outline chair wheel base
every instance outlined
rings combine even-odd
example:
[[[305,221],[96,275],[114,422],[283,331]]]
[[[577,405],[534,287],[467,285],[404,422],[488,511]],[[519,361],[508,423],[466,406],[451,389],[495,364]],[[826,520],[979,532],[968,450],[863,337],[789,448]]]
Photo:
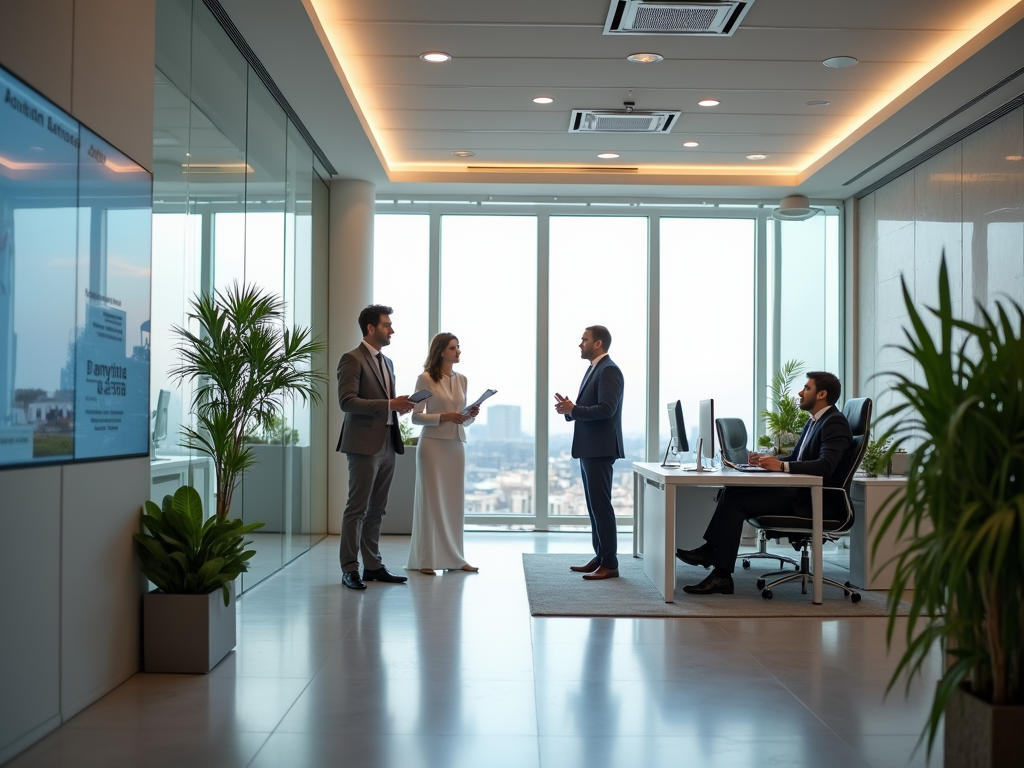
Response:
[[[757,589],[761,590],[765,588],[766,583],[765,579],[762,578],[757,580],[756,585]]]
[[[773,594],[772,590],[768,589],[763,589],[761,594],[763,599],[770,600],[773,598]]]
[[[742,568],[745,570],[749,570],[751,566],[751,564],[749,560],[745,559],[742,562]]]

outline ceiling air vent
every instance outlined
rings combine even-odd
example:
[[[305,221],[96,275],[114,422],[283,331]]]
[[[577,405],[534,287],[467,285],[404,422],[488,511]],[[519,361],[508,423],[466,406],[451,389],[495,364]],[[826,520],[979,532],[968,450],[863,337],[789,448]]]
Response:
[[[576,133],[670,133],[681,113],[677,111],[622,111],[577,109],[572,111],[569,132]]]
[[[679,35],[702,36],[731,36],[750,7],[754,0],[728,0],[724,2],[675,2],[671,0],[612,0],[604,31],[605,35]]]

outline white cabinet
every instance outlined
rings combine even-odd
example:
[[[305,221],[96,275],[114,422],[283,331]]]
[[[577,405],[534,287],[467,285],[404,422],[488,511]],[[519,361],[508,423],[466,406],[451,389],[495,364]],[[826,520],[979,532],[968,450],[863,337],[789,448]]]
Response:
[[[878,550],[872,554],[883,505],[895,493],[895,500],[902,496],[906,483],[906,477],[855,477],[851,489],[851,499],[855,514],[855,523],[850,533],[850,562],[851,582],[865,589],[884,590],[891,586],[896,563],[890,562],[904,550],[907,541],[898,539],[898,521],[894,522],[879,545]],[[907,588],[914,588],[911,582]]]

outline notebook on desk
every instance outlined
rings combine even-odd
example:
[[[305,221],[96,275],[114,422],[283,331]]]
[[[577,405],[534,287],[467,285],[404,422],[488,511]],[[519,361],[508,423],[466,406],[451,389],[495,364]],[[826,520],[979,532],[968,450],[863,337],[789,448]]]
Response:
[[[762,467],[744,463],[738,464],[729,461],[723,458],[723,464],[740,472],[769,472],[770,470]]]

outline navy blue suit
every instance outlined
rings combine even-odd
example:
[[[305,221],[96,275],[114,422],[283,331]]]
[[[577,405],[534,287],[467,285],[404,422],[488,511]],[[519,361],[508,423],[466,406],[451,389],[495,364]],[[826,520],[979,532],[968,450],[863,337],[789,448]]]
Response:
[[[812,516],[810,490],[805,488],[728,487],[719,498],[715,513],[704,535],[705,540],[714,548],[714,566],[731,574],[735,567],[744,520],[757,519],[762,526],[771,527],[770,521],[785,528],[787,518],[810,520]],[[776,457],[790,463],[790,473],[822,476],[824,488],[842,487],[843,479],[837,475],[843,459],[854,446],[850,425],[843,413],[833,406],[823,413],[817,423],[809,418],[791,455]],[[845,519],[846,511],[840,494],[823,493],[823,521],[839,521]],[[801,461],[796,459],[806,442]]]
[[[613,570],[618,568],[617,553],[617,533],[614,509],[611,500],[613,466],[616,459],[624,457],[621,420],[624,380],[619,367],[606,354],[586,375],[571,413],[565,415],[566,421],[574,421],[574,436],[572,446],[572,457],[580,459],[581,472],[587,505],[592,527],[592,541],[598,564]]]

